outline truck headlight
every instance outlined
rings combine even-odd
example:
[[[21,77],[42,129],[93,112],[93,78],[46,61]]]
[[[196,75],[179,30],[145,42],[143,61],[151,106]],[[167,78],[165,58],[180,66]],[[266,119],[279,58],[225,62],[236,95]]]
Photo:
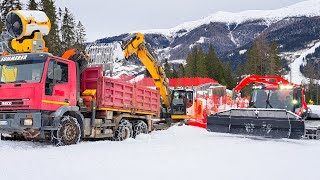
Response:
[[[32,126],[33,124],[33,119],[24,119],[24,126]]]

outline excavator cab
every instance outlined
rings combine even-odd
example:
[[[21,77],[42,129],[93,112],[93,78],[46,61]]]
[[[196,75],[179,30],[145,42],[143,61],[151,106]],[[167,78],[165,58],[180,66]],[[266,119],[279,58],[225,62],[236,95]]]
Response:
[[[193,99],[193,91],[189,91],[182,89],[177,89],[172,91],[172,101],[171,105],[172,115],[187,115],[188,111],[188,109],[192,107],[193,105],[194,100]]]

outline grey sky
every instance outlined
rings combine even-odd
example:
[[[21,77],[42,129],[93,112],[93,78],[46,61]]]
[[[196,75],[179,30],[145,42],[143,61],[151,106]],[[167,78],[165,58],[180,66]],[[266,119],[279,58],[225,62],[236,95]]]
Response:
[[[67,6],[75,16],[77,20],[80,20],[85,26],[87,34],[87,39],[90,41],[112,35],[117,35],[124,32],[129,32],[137,30],[152,29],[164,29],[174,27],[184,22],[198,19],[218,11],[238,12],[246,10],[275,9],[297,3],[304,0],[155,0],[74,0],[56,0],[57,5],[61,7]]]

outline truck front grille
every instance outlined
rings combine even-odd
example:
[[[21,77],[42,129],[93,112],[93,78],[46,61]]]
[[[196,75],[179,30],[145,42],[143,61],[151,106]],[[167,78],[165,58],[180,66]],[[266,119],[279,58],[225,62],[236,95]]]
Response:
[[[25,105],[25,101],[27,101],[30,99],[24,98],[20,99],[0,99],[0,109],[11,109],[28,108],[29,106],[30,105]]]

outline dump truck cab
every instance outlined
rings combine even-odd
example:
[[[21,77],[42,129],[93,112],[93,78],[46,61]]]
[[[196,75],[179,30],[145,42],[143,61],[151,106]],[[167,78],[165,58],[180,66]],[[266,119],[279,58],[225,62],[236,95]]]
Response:
[[[48,35],[51,25],[49,18],[41,11],[27,11],[15,10],[8,14],[6,20],[7,34],[11,36],[12,55],[0,56],[0,131],[1,139],[14,138],[12,139],[51,141],[55,146],[77,144],[82,139],[106,139],[123,140],[131,137],[135,137],[141,133],[147,133],[153,130],[153,119],[160,116],[160,95],[159,91],[106,77],[103,72],[102,67],[89,67],[88,64],[91,58],[86,52],[74,49],[67,50],[62,57],[56,57],[47,52],[43,35]]]
[[[112,138],[115,140],[123,140],[131,137],[135,137],[141,133],[147,133],[153,130],[153,125],[152,118],[159,117],[160,101],[159,91],[150,89],[103,76],[102,67],[85,67],[83,61],[87,60],[86,58],[75,54],[69,56],[70,60],[64,58],[53,56],[48,53],[27,53],[5,56],[0,58],[0,131],[1,137],[10,137],[10,139],[51,141],[56,145],[65,145],[76,144],[82,139],[99,139]]]
[[[35,130],[45,126],[47,127],[54,126],[50,120],[50,112],[56,111],[63,106],[64,108],[73,106],[76,107],[77,96],[76,95],[76,67],[75,62],[56,57],[48,53],[27,53],[25,54],[17,54],[6,56],[2,56],[0,59],[0,92],[1,96],[0,101],[0,127],[1,131],[14,132],[21,132],[25,133],[30,129]]]

